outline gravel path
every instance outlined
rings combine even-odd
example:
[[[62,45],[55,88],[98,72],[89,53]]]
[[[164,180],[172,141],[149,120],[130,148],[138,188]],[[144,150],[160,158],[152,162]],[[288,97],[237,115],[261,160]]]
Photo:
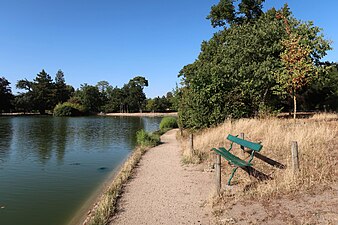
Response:
[[[211,209],[206,203],[212,192],[212,173],[204,172],[196,166],[184,166],[181,162],[180,146],[176,139],[176,134],[177,130],[171,130],[161,137],[162,144],[149,150],[143,157],[133,177],[126,186],[118,207],[118,212],[111,222],[112,225],[121,224],[198,224],[211,224]]]

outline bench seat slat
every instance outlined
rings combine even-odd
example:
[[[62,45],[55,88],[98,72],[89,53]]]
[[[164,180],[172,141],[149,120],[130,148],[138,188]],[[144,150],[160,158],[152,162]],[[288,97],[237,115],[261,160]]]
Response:
[[[237,137],[230,134],[229,134],[227,138],[228,140],[233,142],[250,149],[258,152],[262,149],[263,146],[262,145],[258,143],[254,143]]]
[[[231,163],[235,165],[236,166],[243,167],[252,166],[252,164],[245,161],[232,154],[224,148],[220,148],[218,149],[214,148],[211,150],[213,150],[217,153],[222,156]]]

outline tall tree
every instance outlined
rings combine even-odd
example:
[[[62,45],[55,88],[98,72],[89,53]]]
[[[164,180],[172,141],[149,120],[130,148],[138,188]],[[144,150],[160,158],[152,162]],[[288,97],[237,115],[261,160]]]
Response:
[[[146,99],[145,93],[143,91],[144,87],[148,87],[148,80],[141,76],[136,76],[127,83],[122,89],[123,92],[126,97],[124,100],[124,105],[125,111],[129,112],[133,112],[142,111],[142,108],[145,107]]]
[[[66,84],[64,74],[62,70],[58,70],[55,76],[55,104],[66,102],[71,96],[74,91],[74,88],[71,86]]]
[[[245,117],[252,116],[266,109],[273,110],[282,106],[281,100],[285,97],[279,93],[283,91],[276,77],[283,70],[284,66],[280,56],[285,49],[282,40],[287,38],[283,22],[276,18],[276,14],[282,12],[292,18],[290,25],[302,35],[310,48],[310,55],[312,62],[316,64],[329,48],[329,43],[319,33],[320,29],[316,27],[311,23],[302,23],[293,18],[287,6],[277,12],[274,8],[250,20],[242,20],[240,26],[236,21],[215,34],[210,40],[202,43],[201,52],[195,62],[184,67],[180,72],[182,86],[177,94],[180,98],[179,109],[180,121],[184,126],[197,128],[210,126],[222,122],[228,117]]]
[[[75,92],[75,97],[77,97],[80,101],[83,106],[90,112],[100,112],[103,105],[101,94],[97,86],[95,86],[89,85],[85,83],[86,84],[81,85],[80,89]]]
[[[13,98],[12,92],[11,91],[10,82],[6,79],[4,77],[0,77],[0,113],[4,111],[9,111],[11,107],[11,101]]]
[[[285,26],[285,30],[287,34],[286,38],[281,41],[285,49],[281,54],[282,64],[283,62],[283,67],[277,79],[293,98],[294,109],[293,114],[294,119],[296,119],[297,105],[297,97],[296,93],[302,88],[310,82],[314,75],[318,72],[310,56],[311,51],[311,47],[305,44],[306,42],[301,40],[304,38],[291,29],[289,22],[286,16],[281,13],[277,13],[277,18],[283,20]]]
[[[246,22],[250,22],[260,17],[263,13],[262,8],[262,4],[265,0],[222,0],[216,5],[212,6],[210,13],[207,18],[208,20],[209,18],[213,27],[223,27],[227,25],[240,24]]]
[[[36,107],[40,113],[41,114],[45,114],[46,109],[47,110],[51,110],[52,109],[54,105],[53,96],[53,90],[54,88],[53,81],[50,75],[45,72],[45,70],[42,70],[36,77],[34,80],[33,89],[33,95],[36,106]]]

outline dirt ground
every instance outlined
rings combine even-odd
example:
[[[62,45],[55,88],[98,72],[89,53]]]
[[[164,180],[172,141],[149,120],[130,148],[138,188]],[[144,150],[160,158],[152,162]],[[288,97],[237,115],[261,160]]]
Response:
[[[261,200],[257,199],[241,201],[232,197],[213,207],[211,203],[214,192],[214,173],[205,165],[190,166],[182,165],[180,145],[176,140],[176,130],[171,130],[161,138],[162,144],[148,151],[143,157],[131,180],[127,184],[118,205],[118,211],[111,221],[111,225],[120,224],[338,224],[338,183],[319,193],[307,193],[290,196],[283,196],[279,198]],[[231,191],[235,196],[237,191],[235,186]]]
[[[214,207],[213,211],[216,218],[214,220],[214,224],[267,224],[271,225],[288,224],[330,224],[334,225],[338,224],[338,184],[336,184],[319,194],[314,195],[309,193],[303,195],[289,196],[285,196],[275,199],[244,201],[231,201],[221,206]]]
[[[133,177],[126,186],[118,205],[118,213],[112,220],[112,224],[211,224],[210,219],[211,208],[206,204],[210,196],[212,189],[212,182],[213,174],[209,172],[203,172],[199,166],[183,166],[181,162],[180,146],[176,140],[176,134],[177,130],[171,130],[161,137],[162,144],[149,150],[143,157]]]

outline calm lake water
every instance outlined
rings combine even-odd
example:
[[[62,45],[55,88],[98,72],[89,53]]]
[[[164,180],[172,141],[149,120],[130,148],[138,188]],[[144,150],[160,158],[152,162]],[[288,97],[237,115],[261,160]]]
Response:
[[[136,131],[143,128],[148,131],[153,131],[158,129],[161,118],[117,117],[93,117],[71,118],[35,117],[0,117],[0,225],[62,225],[67,223],[95,191],[128,156],[135,146],[136,136]]]

